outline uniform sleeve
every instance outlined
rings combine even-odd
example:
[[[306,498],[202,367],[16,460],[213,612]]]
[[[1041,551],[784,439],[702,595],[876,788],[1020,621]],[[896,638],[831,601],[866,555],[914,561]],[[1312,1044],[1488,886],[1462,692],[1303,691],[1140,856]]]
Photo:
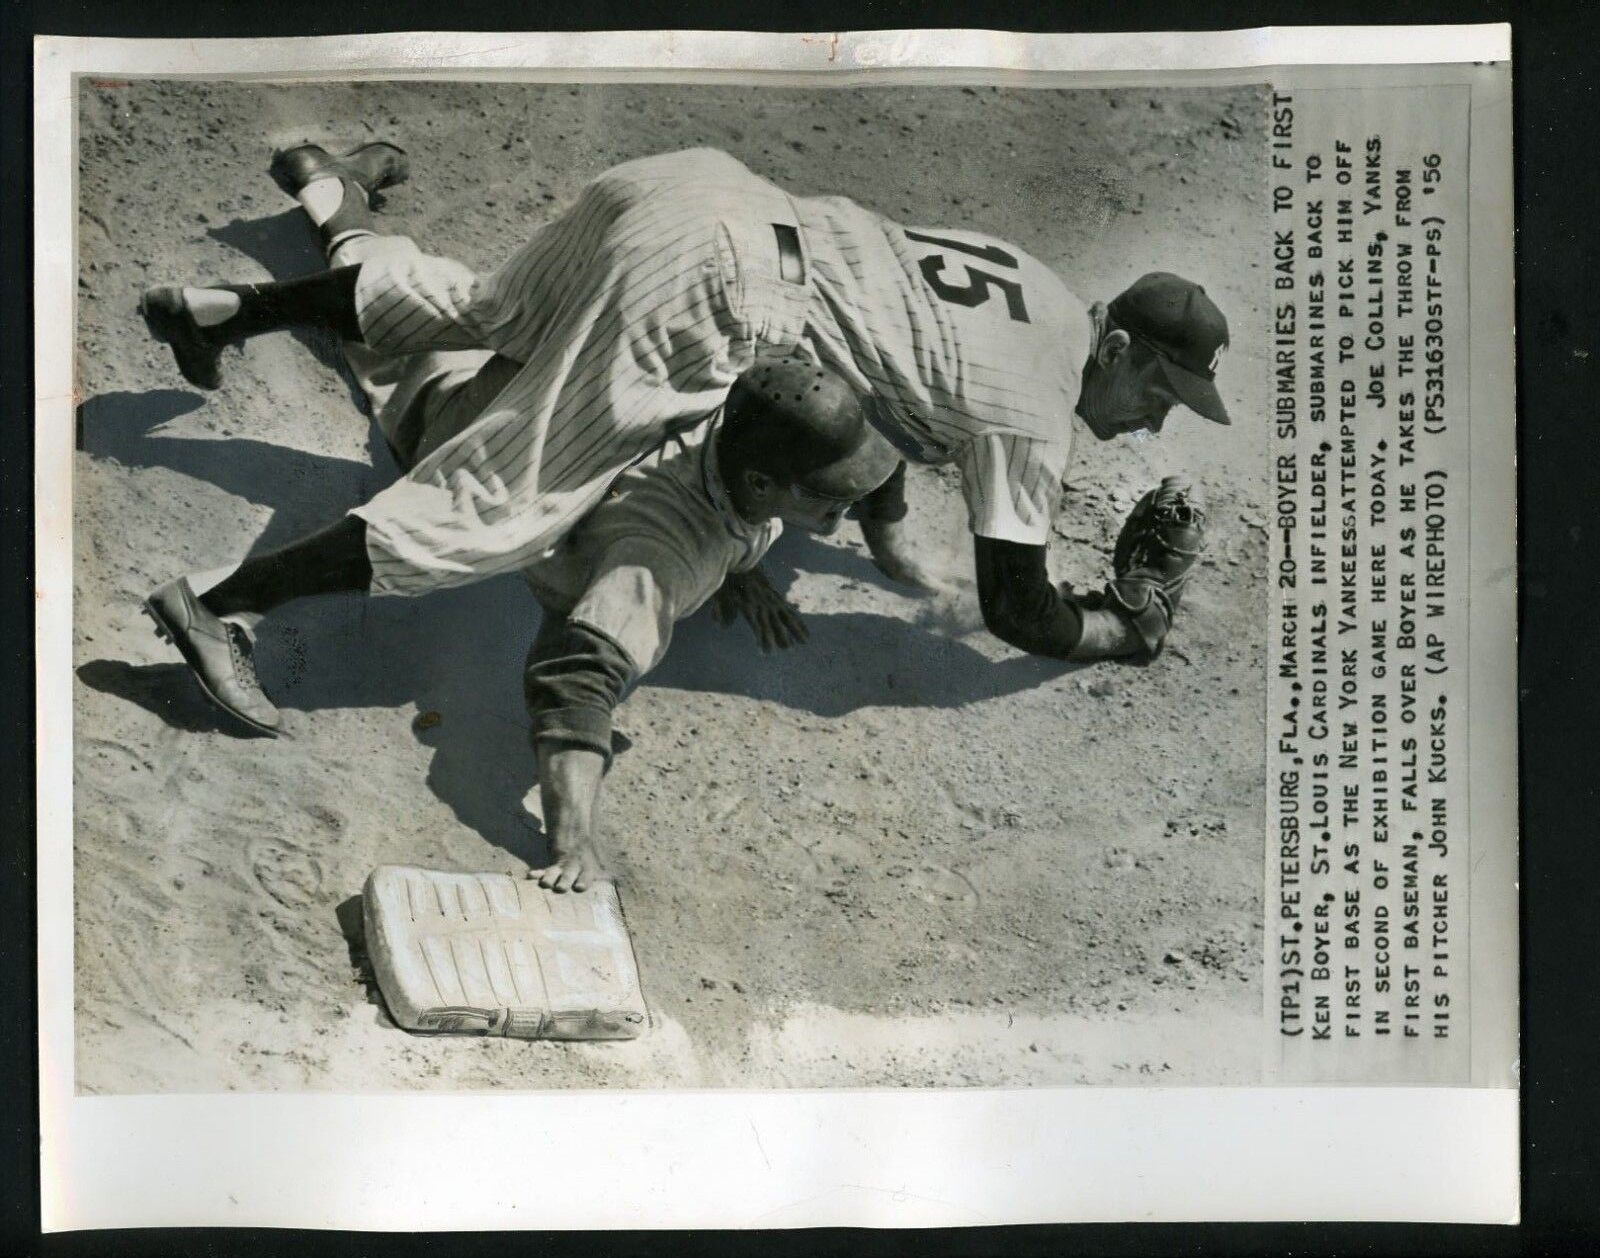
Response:
[[[610,761],[612,713],[634,676],[631,661],[615,642],[584,625],[575,624],[558,614],[548,613],[528,658],[524,675],[525,698],[532,721],[533,743],[573,743],[591,748]]]
[[[586,581],[569,614],[570,621],[586,625],[616,642],[632,661],[637,679],[656,667],[669,647],[675,623],[696,611],[721,585],[732,567],[758,558],[770,537],[738,538],[728,528],[700,484],[698,464],[681,460],[639,473],[623,494],[600,504],[573,540],[589,555]]]
[[[1034,546],[1044,545],[1048,540],[1070,449],[1065,443],[1049,443],[1018,434],[991,432],[975,436],[957,454],[968,511],[970,531],[976,536]]]
[[[975,562],[980,604],[986,627],[1003,641],[1029,653],[1067,659],[1081,640],[1084,626],[1082,612],[1075,599],[1057,590],[1050,582],[1047,569],[1046,548],[978,537],[975,541]]]
[[[657,532],[639,532],[612,542],[600,556],[581,595],[567,614],[551,621],[548,632],[542,631],[530,655],[523,682],[536,741],[573,742],[593,748],[610,759],[612,713],[627,691],[662,660],[670,644],[675,623],[695,610],[726,576],[733,548],[706,542],[682,552],[665,546]]]
[[[681,564],[661,550],[653,548],[648,557],[635,553],[635,548],[624,544],[612,547],[596,571],[588,587],[568,616],[569,621],[595,630],[618,645],[631,662],[635,681],[657,665],[669,646],[674,624],[680,615],[686,588],[693,580]]]

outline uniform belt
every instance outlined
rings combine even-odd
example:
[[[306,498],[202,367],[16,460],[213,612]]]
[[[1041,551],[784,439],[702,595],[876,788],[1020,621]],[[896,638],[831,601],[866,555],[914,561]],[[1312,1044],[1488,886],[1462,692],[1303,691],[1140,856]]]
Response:
[[[805,265],[798,230],[794,225],[773,223],[779,261],[779,274],[784,281],[799,285],[806,283]]]

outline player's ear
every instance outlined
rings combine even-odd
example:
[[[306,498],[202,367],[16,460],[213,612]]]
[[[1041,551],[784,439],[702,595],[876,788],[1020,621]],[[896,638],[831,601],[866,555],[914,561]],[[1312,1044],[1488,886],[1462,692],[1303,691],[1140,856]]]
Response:
[[[765,472],[752,468],[745,468],[742,473],[746,487],[754,499],[763,502],[771,498],[777,487],[776,479]]]
[[[1102,336],[1096,348],[1095,357],[1098,364],[1103,368],[1109,369],[1129,348],[1132,341],[1127,332],[1119,328],[1112,328]]]

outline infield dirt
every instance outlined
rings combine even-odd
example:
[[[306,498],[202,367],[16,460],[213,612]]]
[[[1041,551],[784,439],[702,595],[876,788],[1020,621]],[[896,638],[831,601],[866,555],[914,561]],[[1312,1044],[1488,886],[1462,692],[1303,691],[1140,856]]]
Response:
[[[904,89],[377,84],[293,86],[87,81],[81,87],[78,245],[79,447],[74,472],[76,1086],[91,1093],[218,1090],[1254,1082],[1260,1061],[1267,383],[1264,91]],[[286,607],[262,623],[257,661],[291,734],[275,742],[247,737],[214,711],[138,607],[158,582],[274,546],[331,521],[397,474],[323,337],[273,334],[226,355],[220,392],[192,392],[134,312],[140,289],[157,281],[286,279],[322,265],[304,215],[265,175],[272,149],[308,139],[341,147],[374,137],[397,141],[412,156],[412,182],[390,191],[379,223],[479,269],[492,267],[611,163],[701,143],[726,149],[798,194],[841,193],[910,225],[975,227],[1016,243],[1052,265],[1085,299],[1107,299],[1145,270],[1172,269],[1203,283],[1230,317],[1233,345],[1220,373],[1231,429],[1176,412],[1159,439],[1096,444],[1081,427],[1051,555],[1058,577],[1086,586],[1104,581],[1116,528],[1137,495],[1173,470],[1198,478],[1209,499],[1209,549],[1165,653],[1151,665],[1065,666],[1018,655],[976,628],[976,608],[913,597],[877,576],[852,525],[828,541],[785,536],[766,566],[808,618],[809,644],[764,658],[745,627],[721,630],[704,611],[682,626],[667,660],[618,714],[625,741],[604,800],[608,844],[656,1027],[637,1043],[573,1045],[409,1036],[392,1025],[363,977],[357,892],[376,863],[523,873],[543,850],[519,675],[538,607],[514,577],[414,600],[334,597]],[[954,470],[915,470],[912,519],[947,570],[971,565]]]

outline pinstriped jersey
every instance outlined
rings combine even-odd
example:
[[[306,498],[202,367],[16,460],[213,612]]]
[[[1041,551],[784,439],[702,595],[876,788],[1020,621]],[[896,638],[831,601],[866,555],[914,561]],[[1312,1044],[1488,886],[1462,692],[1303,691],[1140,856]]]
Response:
[[[976,535],[1029,544],[1045,543],[1070,456],[1073,414],[1091,341],[1089,311],[1049,268],[1013,245],[969,230],[904,228],[841,197],[795,198],[807,252],[808,277],[815,294],[808,309],[806,339],[821,360],[875,398],[880,429],[909,457],[923,463],[954,462],[960,467],[971,529]]]

